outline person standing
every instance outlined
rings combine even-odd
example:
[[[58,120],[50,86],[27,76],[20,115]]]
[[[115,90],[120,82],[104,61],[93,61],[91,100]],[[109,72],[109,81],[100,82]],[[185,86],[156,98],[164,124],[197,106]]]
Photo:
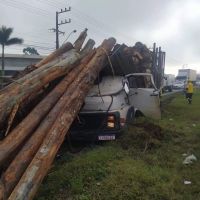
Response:
[[[193,90],[194,90],[192,82],[189,80],[186,87],[186,97],[188,101],[188,104],[191,104],[192,102]]]

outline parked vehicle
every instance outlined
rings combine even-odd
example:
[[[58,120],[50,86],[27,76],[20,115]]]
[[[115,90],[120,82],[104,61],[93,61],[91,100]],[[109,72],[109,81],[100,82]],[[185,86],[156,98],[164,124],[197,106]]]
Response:
[[[181,80],[183,81],[176,80],[173,86],[173,89],[184,89],[185,87],[186,81]]]
[[[124,76],[107,76],[103,77],[102,81],[94,86],[90,91],[88,95],[85,100],[85,103],[79,114],[77,118],[74,122],[71,129],[71,139],[90,140],[114,140],[119,134],[128,124],[132,122],[134,118],[140,115],[144,115],[150,117],[157,118],[161,118],[160,105],[159,92],[155,86],[153,79],[152,74],[144,73],[135,73]]]
[[[195,83],[197,78],[197,74],[196,70],[188,69],[179,69],[178,72],[178,76],[177,74],[176,80],[183,82],[186,82],[188,80],[193,81],[191,82]]]
[[[200,81],[197,81],[196,84],[196,85],[199,89],[200,85]]]
[[[174,86],[175,80],[175,75],[171,74],[165,74],[164,77],[164,83],[163,88],[164,92],[169,91],[167,92],[172,92]]]

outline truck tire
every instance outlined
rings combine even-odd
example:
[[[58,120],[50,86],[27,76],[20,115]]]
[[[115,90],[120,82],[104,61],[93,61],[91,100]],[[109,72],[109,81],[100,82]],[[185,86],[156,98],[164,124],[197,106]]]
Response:
[[[126,122],[127,125],[133,122],[135,117],[135,111],[134,107],[130,107],[127,113]]]

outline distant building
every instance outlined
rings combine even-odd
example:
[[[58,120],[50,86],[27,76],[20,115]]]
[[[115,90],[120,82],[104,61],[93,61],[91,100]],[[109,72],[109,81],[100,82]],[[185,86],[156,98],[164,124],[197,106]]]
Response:
[[[5,54],[5,75],[6,77],[10,77],[18,71],[20,71],[24,70],[24,68],[30,65],[32,65],[38,62],[42,59],[44,58],[44,56],[38,55],[34,55],[16,54]],[[0,71],[1,69],[1,54],[0,56]]]

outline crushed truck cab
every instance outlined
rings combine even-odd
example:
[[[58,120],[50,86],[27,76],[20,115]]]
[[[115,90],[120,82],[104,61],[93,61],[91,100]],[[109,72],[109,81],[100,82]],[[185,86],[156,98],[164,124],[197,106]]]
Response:
[[[136,73],[123,76],[106,76],[102,78],[102,80],[95,84],[86,97],[85,102],[78,116],[73,123],[71,130],[71,138],[78,140],[114,140],[129,123],[133,122],[134,118],[139,115],[143,115],[149,117],[160,118],[159,92],[156,88],[151,74],[145,73]]]

